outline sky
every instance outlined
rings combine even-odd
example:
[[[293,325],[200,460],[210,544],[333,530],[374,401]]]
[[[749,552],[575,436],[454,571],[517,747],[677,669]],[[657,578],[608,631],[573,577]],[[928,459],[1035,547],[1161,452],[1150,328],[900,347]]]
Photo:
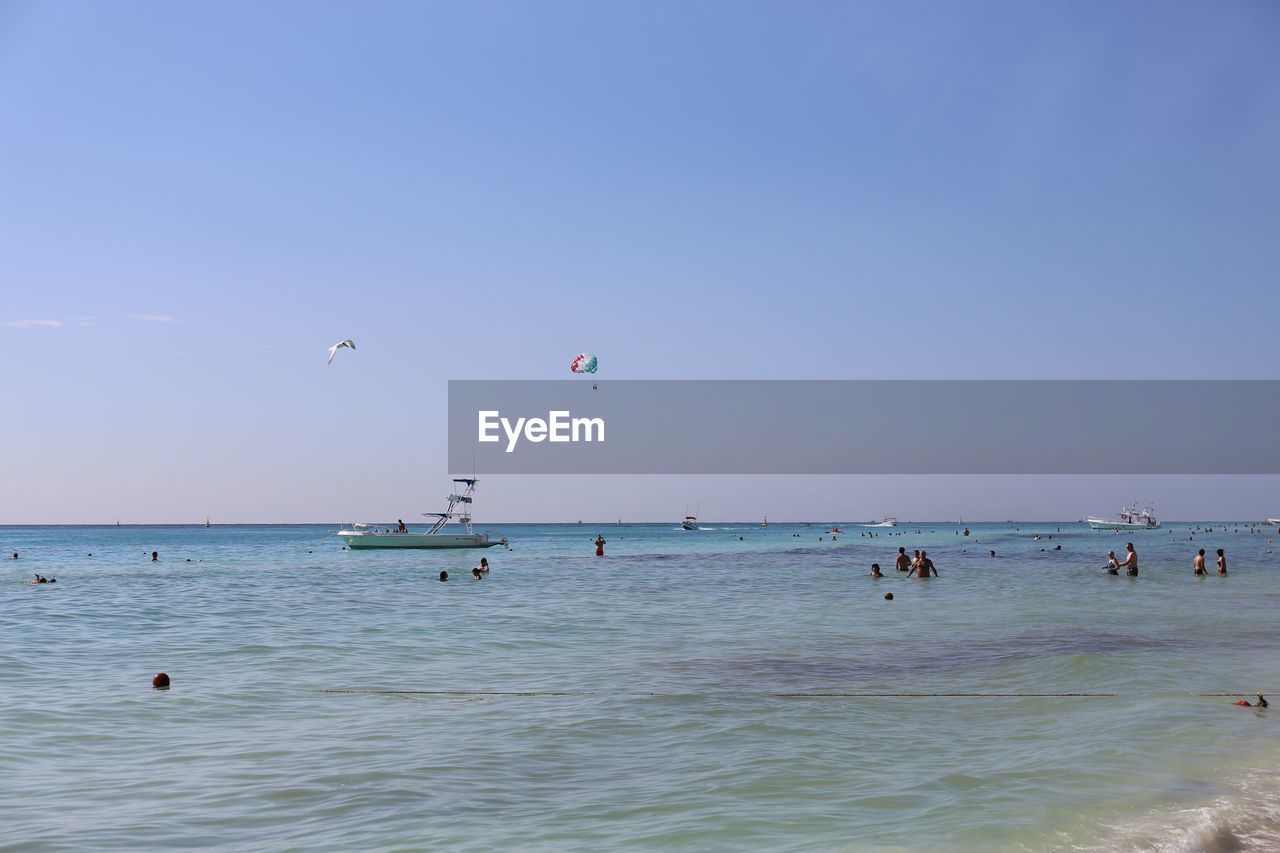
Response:
[[[846,2],[104,3],[0,1],[0,359],[5,367],[0,435],[0,523],[384,521],[435,509],[446,492],[446,380],[562,378],[575,352],[594,351],[607,378],[1279,378],[1275,299],[1280,242],[1280,6],[1272,2]],[[1166,518],[1256,518],[1280,514],[1280,478],[492,477],[479,486],[477,520],[675,519],[692,503],[709,519],[1076,518],[1149,499]],[[359,345],[325,368],[327,346],[347,337]]]

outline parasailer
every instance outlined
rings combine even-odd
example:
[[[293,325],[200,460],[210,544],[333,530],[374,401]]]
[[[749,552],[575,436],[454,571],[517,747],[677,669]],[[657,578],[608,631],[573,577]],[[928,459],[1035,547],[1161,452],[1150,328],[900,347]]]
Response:
[[[597,372],[598,362],[596,356],[590,353],[580,353],[573,358],[570,365],[571,372],[578,374],[593,374]]]

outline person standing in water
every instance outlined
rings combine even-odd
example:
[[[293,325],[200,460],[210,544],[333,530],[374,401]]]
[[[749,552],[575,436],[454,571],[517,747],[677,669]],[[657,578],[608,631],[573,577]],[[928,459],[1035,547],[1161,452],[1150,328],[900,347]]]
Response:
[[[911,559],[906,556],[905,551],[905,547],[900,547],[895,562],[895,569],[898,571],[908,571],[911,566]]]
[[[598,535],[594,543],[596,548],[595,553],[596,557],[604,557],[604,546],[606,542],[602,535]]]
[[[1217,549],[1217,573],[1223,576],[1227,575],[1226,561],[1224,554],[1224,549]]]
[[[1205,549],[1199,549],[1198,553],[1193,560],[1193,572],[1195,576],[1202,576],[1207,574],[1205,563]]]
[[[1127,553],[1125,559],[1117,565],[1117,569],[1125,569],[1128,576],[1138,576],[1138,556],[1132,542],[1126,544],[1126,549]]]
[[[931,559],[927,557],[927,551],[921,550],[919,553],[919,560],[906,576],[910,578],[913,574],[922,579],[929,579],[931,572],[933,577],[939,577],[938,573]]]

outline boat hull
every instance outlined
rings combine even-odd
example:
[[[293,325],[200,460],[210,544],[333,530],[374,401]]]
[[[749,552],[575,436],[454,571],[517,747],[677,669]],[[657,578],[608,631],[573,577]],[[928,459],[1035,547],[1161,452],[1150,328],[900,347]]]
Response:
[[[337,535],[353,550],[360,549],[385,549],[392,548],[415,549],[464,549],[487,548],[505,544],[506,539],[491,539],[488,534],[432,534],[410,533],[374,533],[355,531],[339,531]]]
[[[1160,523],[1157,521],[1152,524],[1123,522],[1113,520],[1089,518],[1087,520],[1090,527],[1096,530],[1112,530],[1116,531],[1125,530],[1152,530],[1160,528]]]

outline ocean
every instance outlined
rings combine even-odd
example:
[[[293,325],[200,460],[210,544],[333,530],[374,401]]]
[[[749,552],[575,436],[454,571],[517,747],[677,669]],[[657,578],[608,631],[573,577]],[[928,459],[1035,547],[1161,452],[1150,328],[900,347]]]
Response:
[[[1280,704],[1266,712],[1231,704],[1280,687],[1280,565],[1274,529],[1231,523],[1172,523],[1157,531],[1101,533],[1074,522],[985,524],[903,523],[891,530],[846,525],[833,542],[825,524],[715,524],[687,533],[673,524],[477,525],[511,538],[511,551],[345,551],[332,526],[0,526],[0,849],[280,848],[932,850],[1262,850],[1280,847]],[[897,547],[928,549],[941,577],[911,581],[892,569]],[[1142,559],[1139,578],[1106,575],[1105,553],[1133,540]],[[1230,576],[1192,577],[1191,559],[1197,548],[1226,548]],[[467,573],[483,555],[494,568],[482,582]],[[172,689],[152,690],[152,675],[168,672]],[[606,537],[606,557],[593,556],[596,534]],[[33,572],[59,582],[31,586]],[[887,577],[868,577],[873,560]]]

